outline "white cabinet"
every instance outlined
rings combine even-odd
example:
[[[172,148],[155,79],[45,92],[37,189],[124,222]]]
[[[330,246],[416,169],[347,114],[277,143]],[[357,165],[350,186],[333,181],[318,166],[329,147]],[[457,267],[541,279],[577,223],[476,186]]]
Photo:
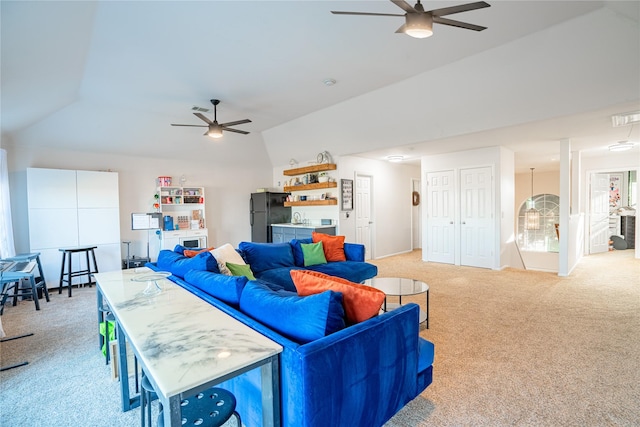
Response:
[[[160,233],[161,243],[161,249],[172,249],[178,244],[188,247],[208,247],[207,241],[208,233],[205,224],[205,192],[203,187],[185,187],[163,186],[157,189],[161,213],[163,217],[162,222],[162,229]],[[168,228],[170,223],[173,229]]]
[[[82,171],[35,168],[27,168],[27,190],[30,252],[39,252],[48,287],[58,287],[62,255],[59,248],[90,245],[98,247],[95,251],[99,272],[121,269],[118,174],[113,172]],[[81,269],[86,269],[86,258],[74,253],[73,265]]]

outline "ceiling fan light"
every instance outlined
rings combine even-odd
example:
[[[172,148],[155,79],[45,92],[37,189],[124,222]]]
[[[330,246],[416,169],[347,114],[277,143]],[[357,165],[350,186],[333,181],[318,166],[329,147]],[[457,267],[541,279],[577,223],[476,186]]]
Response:
[[[401,162],[404,160],[404,156],[400,155],[391,155],[386,157],[389,162]]]
[[[610,145],[609,147],[609,151],[615,152],[619,152],[631,150],[633,148],[634,144],[633,142],[627,141],[621,141],[616,144]]]
[[[433,33],[432,28],[433,24],[433,20],[431,15],[427,13],[407,13],[406,18],[406,23],[404,33],[414,38],[425,38],[430,37]]]
[[[216,123],[213,124],[209,126],[209,130],[207,134],[209,136],[216,139],[222,137],[222,129],[220,125]]]

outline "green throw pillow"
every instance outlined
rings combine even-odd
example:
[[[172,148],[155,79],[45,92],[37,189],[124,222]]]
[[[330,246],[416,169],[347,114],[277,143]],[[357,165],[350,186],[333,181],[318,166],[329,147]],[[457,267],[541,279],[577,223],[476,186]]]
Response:
[[[325,256],[322,241],[316,243],[310,244],[301,244],[301,248],[303,253],[304,261],[304,266],[309,266],[327,263]]]
[[[226,265],[228,269],[229,269],[233,276],[244,276],[251,280],[256,280],[256,279],[251,270],[250,265],[246,264],[243,265],[227,262]]]

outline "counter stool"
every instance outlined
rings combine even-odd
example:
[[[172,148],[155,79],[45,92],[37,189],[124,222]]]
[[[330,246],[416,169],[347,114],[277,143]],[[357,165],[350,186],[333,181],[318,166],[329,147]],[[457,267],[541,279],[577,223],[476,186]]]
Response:
[[[238,427],[242,426],[240,416],[235,410],[236,404],[236,400],[234,395],[228,391],[217,387],[213,387],[203,392],[188,398],[182,400],[181,405],[182,421],[182,425],[197,425],[205,427],[219,427],[231,418],[232,415],[236,417]],[[161,410],[158,417],[158,427],[164,427],[163,409]]]
[[[98,269],[94,251],[98,246],[84,246],[86,247],[63,248],[58,250],[63,253],[60,277],[60,281],[59,294],[61,294],[66,281],[68,288],[68,296],[72,297],[72,278],[85,275],[87,276],[87,284],[90,286],[95,283],[91,279],[91,274],[98,273]],[[84,252],[86,257],[86,269],[73,271],[72,266],[72,255],[75,253],[81,253]],[[93,270],[91,267],[89,255],[90,253],[91,255],[93,263]],[[67,260],[67,268],[65,272],[65,260]]]
[[[21,262],[29,262],[35,259],[38,270],[36,277],[34,274],[35,283],[37,288],[41,288],[47,302],[51,302],[50,301],[48,290],[44,274],[42,265],[40,259],[40,252],[36,252],[32,253],[27,253],[19,254],[13,257],[4,260],[10,261]]]
[[[153,400],[157,399],[157,395],[147,376],[143,372],[142,377],[140,395],[141,424],[141,427],[145,427],[145,413],[146,411],[148,427],[151,427],[152,422],[151,417],[151,404]]]
[[[34,302],[35,302],[36,310],[40,310],[36,284],[34,276],[32,273],[16,272],[5,272],[0,275],[0,285],[2,286],[0,294],[1,298],[0,303],[0,316],[3,312],[7,298],[13,298],[13,307],[17,304],[18,297],[31,296]],[[21,280],[28,280],[30,284],[29,289],[25,288],[20,288]],[[13,295],[8,294],[13,289]]]

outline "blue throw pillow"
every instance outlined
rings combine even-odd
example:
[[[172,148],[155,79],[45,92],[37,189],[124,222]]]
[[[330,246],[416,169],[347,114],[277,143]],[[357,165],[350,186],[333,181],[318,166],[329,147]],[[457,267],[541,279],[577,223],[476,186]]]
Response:
[[[301,244],[306,244],[313,243],[312,238],[308,238],[304,239],[292,239],[289,244],[291,245],[294,258],[295,265],[299,267],[304,267],[304,253],[303,255]]]
[[[246,276],[229,276],[213,272],[192,270],[187,272],[184,278],[188,283],[208,294],[226,303],[231,304],[237,307],[240,301],[240,297],[248,280]]]
[[[253,272],[258,274],[262,271],[285,267],[292,267],[295,265],[290,243],[265,243],[241,242],[238,247],[244,258],[246,263],[250,265]]]
[[[157,265],[159,269],[170,272],[174,275],[183,278],[188,271],[192,270],[209,271],[219,273],[219,270],[215,259],[210,252],[203,252],[191,258],[186,257],[170,250],[161,250],[158,256]]]
[[[274,291],[263,284],[255,281],[249,281],[244,288],[240,300],[240,310],[281,334],[301,344],[315,340],[342,329],[345,327],[344,312],[341,293],[328,290],[318,294],[302,297],[298,296],[292,292],[282,291]]]

